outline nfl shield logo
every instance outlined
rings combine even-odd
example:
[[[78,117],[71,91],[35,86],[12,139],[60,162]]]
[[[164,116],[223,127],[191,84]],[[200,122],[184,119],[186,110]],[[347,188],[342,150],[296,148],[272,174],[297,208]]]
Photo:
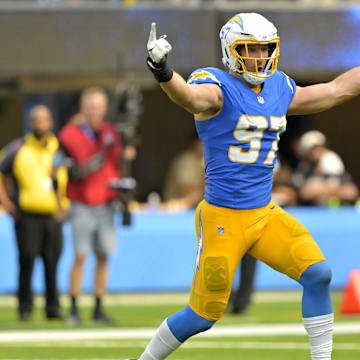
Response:
[[[218,226],[217,229],[218,234],[223,234],[224,232],[224,227],[222,226]]]
[[[262,96],[258,96],[257,98],[259,103],[262,104],[264,104],[264,98]]]

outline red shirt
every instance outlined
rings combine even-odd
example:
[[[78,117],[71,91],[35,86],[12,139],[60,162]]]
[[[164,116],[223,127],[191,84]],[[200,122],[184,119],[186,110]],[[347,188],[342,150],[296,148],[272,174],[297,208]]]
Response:
[[[67,195],[71,200],[95,206],[104,204],[116,198],[117,194],[115,190],[109,189],[108,184],[110,180],[119,178],[121,174],[121,169],[120,165],[122,151],[122,147],[120,137],[111,123],[103,122],[100,127],[97,133],[92,132],[86,125],[80,125],[68,124],[59,132],[59,140],[67,152],[76,163],[81,164],[86,164],[91,157],[101,151],[105,151],[105,158],[101,167],[96,171],[87,176],[84,180],[76,181],[69,179],[67,190]]]

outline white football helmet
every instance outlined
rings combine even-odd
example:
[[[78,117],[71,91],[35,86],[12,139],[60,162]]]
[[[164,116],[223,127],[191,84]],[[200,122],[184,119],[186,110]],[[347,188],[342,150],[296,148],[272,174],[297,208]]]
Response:
[[[239,13],[230,19],[222,28],[219,35],[220,37],[223,57],[222,60],[224,65],[242,76],[244,80],[254,85],[259,85],[263,83],[266,78],[272,76],[276,70],[280,53],[280,39],[277,34],[277,29],[273,24],[260,14],[254,13]],[[269,48],[269,56],[261,59],[267,61],[263,71],[258,71],[258,62],[259,58],[249,56],[248,45],[255,44],[268,44]],[[248,71],[245,65],[245,60],[251,60],[255,61],[255,72]],[[243,45],[246,56],[241,56],[239,49]]]

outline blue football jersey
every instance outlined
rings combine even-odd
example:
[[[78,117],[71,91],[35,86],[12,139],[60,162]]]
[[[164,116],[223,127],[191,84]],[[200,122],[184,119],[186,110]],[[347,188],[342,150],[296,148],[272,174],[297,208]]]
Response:
[[[211,204],[217,206],[238,209],[252,209],[264,206],[270,202],[274,167],[280,134],[286,129],[286,113],[296,91],[296,83],[282,72],[276,71],[273,76],[265,79],[262,90],[258,95],[238,78],[222,70],[215,68],[202,68],[193,72],[188,79],[188,83],[192,84],[213,83],[218,85],[222,91],[223,97],[223,105],[220,111],[212,118],[204,121],[196,121],[196,128],[204,147],[204,155],[206,178],[205,200]]]

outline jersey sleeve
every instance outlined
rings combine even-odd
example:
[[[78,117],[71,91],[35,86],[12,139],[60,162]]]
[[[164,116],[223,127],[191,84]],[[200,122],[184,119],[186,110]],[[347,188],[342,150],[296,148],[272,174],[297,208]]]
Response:
[[[15,158],[17,154],[24,142],[24,140],[23,139],[19,139],[12,142],[2,150],[3,156],[1,156],[0,167],[0,173],[4,175],[7,175],[12,173],[12,169]]]
[[[283,91],[282,98],[285,103],[287,107],[289,107],[292,101],[296,91],[296,84],[294,80],[284,73],[282,73],[284,77],[283,82]]]
[[[200,68],[191,73],[187,81],[188,84],[199,84],[210,83],[216,84],[220,86],[222,85],[220,79],[216,75],[215,71],[213,69],[209,68]]]

